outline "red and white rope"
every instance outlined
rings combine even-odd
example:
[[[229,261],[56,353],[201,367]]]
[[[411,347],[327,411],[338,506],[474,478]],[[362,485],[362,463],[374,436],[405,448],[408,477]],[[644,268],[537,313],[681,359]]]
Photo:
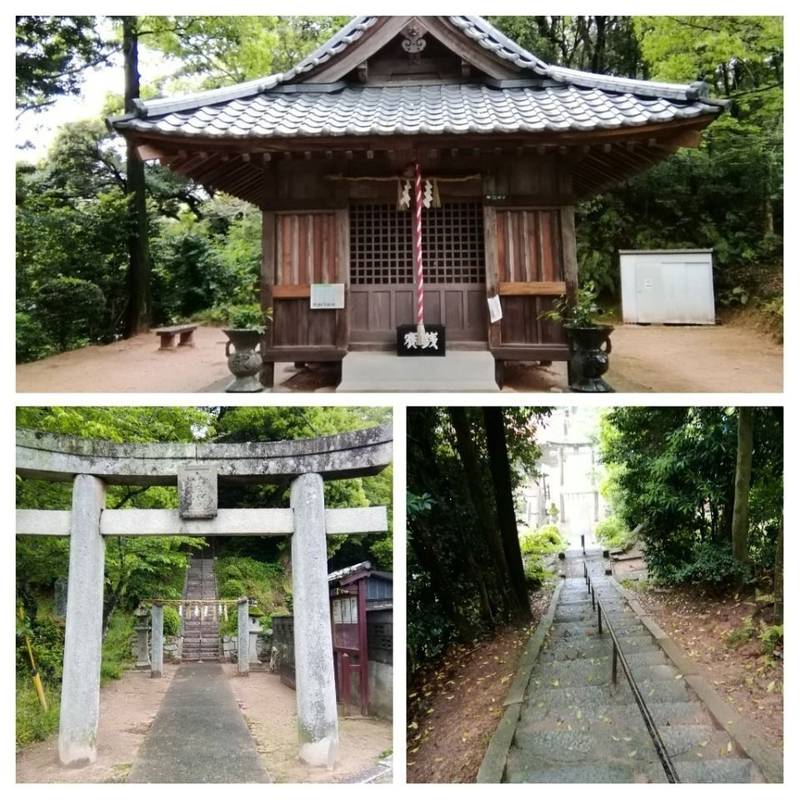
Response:
[[[422,243],[422,219],[423,197],[421,165],[417,162],[415,166],[415,212],[414,251],[416,282],[416,292],[417,300],[416,313],[417,335],[420,345],[425,334],[424,321],[424,289]]]

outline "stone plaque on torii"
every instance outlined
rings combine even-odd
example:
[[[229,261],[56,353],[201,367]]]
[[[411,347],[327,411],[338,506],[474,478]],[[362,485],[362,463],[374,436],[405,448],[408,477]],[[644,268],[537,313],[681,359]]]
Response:
[[[96,761],[101,657],[105,536],[181,535],[206,536],[292,536],[291,551],[294,607],[299,757],[311,765],[333,765],[338,750],[338,728],[329,605],[326,536],[387,531],[386,507],[325,509],[323,481],[377,474],[392,462],[392,426],[382,426],[333,436],[280,442],[121,444],[17,429],[16,443],[17,473],[23,477],[73,482],[72,511],[17,510],[16,534],[70,536],[69,576],[58,750],[61,764],[77,766]],[[220,509],[217,505],[217,483],[291,483],[290,509]],[[179,509],[104,509],[106,484],[178,485]],[[248,612],[243,603],[238,614]]]

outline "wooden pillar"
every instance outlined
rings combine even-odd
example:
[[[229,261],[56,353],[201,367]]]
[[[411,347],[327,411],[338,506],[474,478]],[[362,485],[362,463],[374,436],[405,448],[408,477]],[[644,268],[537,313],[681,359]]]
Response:
[[[105,484],[94,476],[82,474],[74,478],[72,499],[68,589],[58,747],[59,761],[66,766],[78,766],[95,762],[97,751],[96,739],[99,720],[99,702],[102,649],[102,629],[104,574],[104,542],[100,532],[100,519],[105,500]]]
[[[336,328],[336,346],[345,348],[349,346],[350,326],[350,272],[349,268],[350,256],[349,229],[349,210],[345,208],[335,211],[336,243],[336,281],[344,284],[345,297],[343,310],[337,311]]]
[[[275,281],[276,214],[270,211],[262,210],[262,234],[261,238],[262,250],[260,285],[260,295],[262,310],[272,309],[273,319],[268,325],[263,340],[262,348],[271,348],[273,343],[274,306],[273,301],[273,288]],[[260,380],[263,386],[271,388],[274,382],[274,362],[265,361],[263,365]]]
[[[366,600],[367,592],[367,578],[362,578],[358,583],[358,587],[359,651],[359,682],[361,713],[364,717],[368,714],[369,694],[368,651],[367,620]]]
[[[560,211],[560,219],[561,237],[564,277],[568,297],[574,300],[579,283],[575,224],[575,211],[574,206],[561,206]]]

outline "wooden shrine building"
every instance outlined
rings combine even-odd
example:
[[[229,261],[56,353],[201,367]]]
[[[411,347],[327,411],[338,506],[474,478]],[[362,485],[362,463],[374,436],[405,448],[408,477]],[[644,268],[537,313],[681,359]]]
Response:
[[[651,166],[683,146],[697,146],[701,132],[726,105],[708,98],[706,84],[679,85],[605,76],[548,65],[512,41],[481,17],[361,17],[353,18],[342,30],[288,72],[184,97],[139,102],[135,113],[110,121],[114,128],[137,145],[143,159],[156,159],[178,173],[257,205],[263,212],[261,303],[273,309],[273,322],[266,336],[264,382],[270,384],[273,363],[341,360],[351,349],[394,349],[397,325],[415,323],[419,279],[415,272],[415,168],[421,172],[427,197],[422,215],[422,277],[424,322],[446,325],[448,347],[488,349],[500,365],[506,360],[547,361],[567,359],[567,346],[561,325],[540,318],[557,296],[573,292],[577,282],[574,204]],[[312,286],[337,283],[344,299],[312,308]],[[502,318],[491,323],[487,300],[499,296]]]

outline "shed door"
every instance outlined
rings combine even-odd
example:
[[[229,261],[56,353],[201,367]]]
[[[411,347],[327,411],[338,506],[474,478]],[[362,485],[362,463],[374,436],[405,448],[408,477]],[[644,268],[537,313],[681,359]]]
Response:
[[[399,211],[393,204],[357,204],[350,207],[350,341],[362,345],[386,346],[395,343],[397,325],[414,323],[414,279],[411,211]],[[482,206],[480,202],[452,202],[423,212],[423,253],[425,284],[425,322],[446,325],[448,343],[483,345],[487,337],[487,315],[485,293],[485,262]]]
[[[660,254],[642,254],[635,257],[636,323],[715,324],[712,268],[709,256],[705,254],[664,253]]]

